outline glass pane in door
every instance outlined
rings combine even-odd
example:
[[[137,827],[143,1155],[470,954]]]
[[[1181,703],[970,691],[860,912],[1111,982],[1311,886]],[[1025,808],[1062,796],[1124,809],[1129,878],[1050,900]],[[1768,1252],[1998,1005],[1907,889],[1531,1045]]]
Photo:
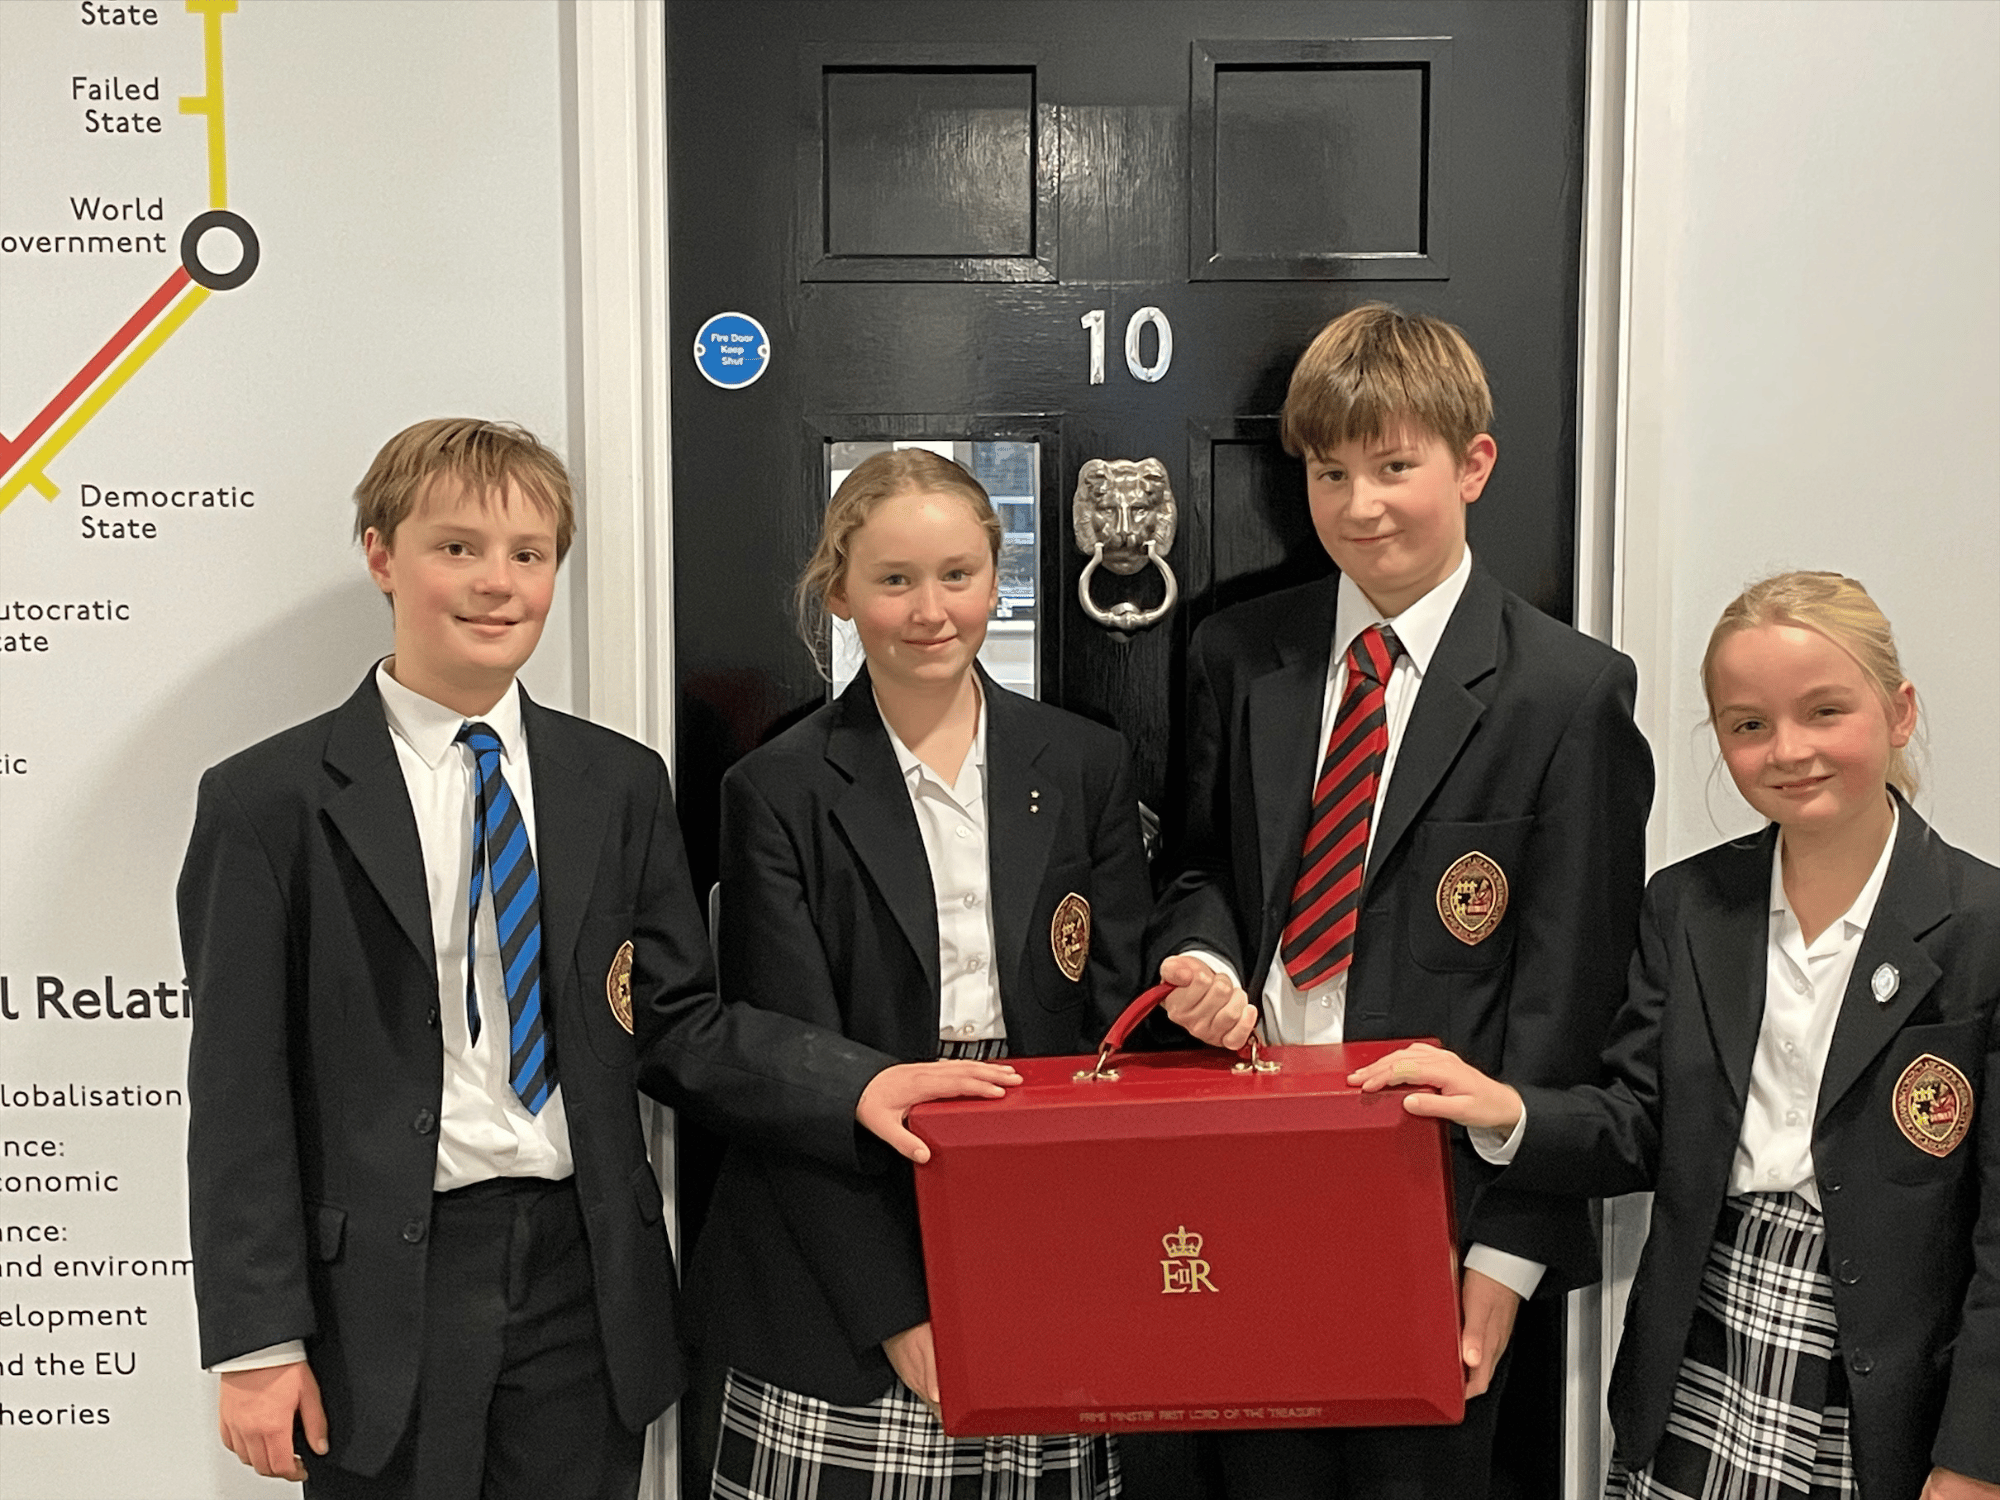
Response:
[[[925,448],[961,464],[979,480],[991,497],[1003,531],[999,568],[999,595],[978,660],[999,685],[1031,697],[1038,696],[1038,580],[1039,444],[1032,441],[970,441],[925,439],[904,441],[841,441],[829,443],[830,495],[863,460],[875,453],[906,448]],[[851,623],[829,616],[832,663],[831,693],[836,695],[853,681],[862,663],[862,651]]]

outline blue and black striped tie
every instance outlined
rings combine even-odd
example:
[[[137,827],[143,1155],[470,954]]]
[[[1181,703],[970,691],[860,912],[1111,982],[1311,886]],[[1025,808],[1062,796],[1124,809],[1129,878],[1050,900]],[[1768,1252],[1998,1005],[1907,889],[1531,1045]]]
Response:
[[[510,1021],[509,1074],[513,1088],[529,1112],[538,1114],[555,1086],[555,1065],[541,1005],[539,883],[521,809],[501,773],[502,741],[484,721],[468,721],[456,737],[472,749],[476,771],[473,822],[473,859],[470,885],[467,972],[468,1019],[472,1041],[477,1044],[481,1028],[474,984],[477,916],[486,880],[490,874],[494,913]]]

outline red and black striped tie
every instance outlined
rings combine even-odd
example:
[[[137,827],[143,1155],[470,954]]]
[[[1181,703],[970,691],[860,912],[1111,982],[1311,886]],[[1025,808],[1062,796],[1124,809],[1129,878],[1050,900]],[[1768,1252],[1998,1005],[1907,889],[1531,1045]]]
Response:
[[[1385,685],[1402,648],[1387,625],[1365,629],[1348,649],[1344,693],[1313,794],[1311,816],[1280,950],[1285,970],[1300,993],[1317,987],[1350,966],[1372,817],[1388,743]]]

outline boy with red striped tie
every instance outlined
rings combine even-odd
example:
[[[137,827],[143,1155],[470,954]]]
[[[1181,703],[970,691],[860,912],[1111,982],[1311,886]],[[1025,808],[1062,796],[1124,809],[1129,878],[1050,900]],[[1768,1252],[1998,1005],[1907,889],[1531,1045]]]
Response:
[[[1189,652],[1186,823],[1172,881],[1153,916],[1148,950],[1170,984],[1167,1014],[1200,1040],[1234,1048],[1258,1025],[1273,1044],[1430,1036],[1501,1074],[1554,1084],[1588,1079],[1622,989],[1642,885],[1652,759],[1632,719],[1636,672],[1629,659],[1542,614],[1475,566],[1466,542],[1466,508],[1480,497],[1497,458],[1484,368],[1457,328],[1376,304],[1354,309],[1322,329],[1293,371],[1281,423],[1286,451],[1304,459],[1313,526],[1340,575],[1224,610],[1196,630]],[[1461,1246],[1466,1422],[1455,1428],[1329,1429],[1223,1435],[1228,1492],[1239,1500],[1485,1496],[1507,1344],[1520,1298],[1595,1280],[1598,1257],[1584,1202],[1506,1193],[1458,1129],[1451,1148]],[[1342,1275],[1340,1266],[1301,1266],[1301,1276]]]

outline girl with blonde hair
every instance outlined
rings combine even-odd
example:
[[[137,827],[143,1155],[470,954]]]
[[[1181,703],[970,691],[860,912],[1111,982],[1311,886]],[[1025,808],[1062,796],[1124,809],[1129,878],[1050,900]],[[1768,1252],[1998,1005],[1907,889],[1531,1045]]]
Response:
[[[1768,825],[1667,868],[1649,882],[1627,992],[1595,1086],[1555,1089],[1494,1081],[1445,1050],[1413,1045],[1354,1075],[1363,1088],[1426,1084],[1403,1107],[1464,1124],[1507,1188],[1575,1195],[1657,1194],[1609,1393],[1617,1447],[1606,1494],[1621,1497],[1863,1496],[1870,1500],[2000,1497],[2000,1070],[2000,871],[1944,842],[1908,804],[1916,784],[1906,756],[1919,714],[1887,621],[1859,583],[1834,573],[1789,572],[1751,586],[1722,613],[1701,665],[1712,725],[1733,784]]]
[[[838,488],[798,594],[809,643],[827,610],[855,625],[867,666],[837,699],[739,762],[725,777],[718,951],[724,1000],[806,1018],[900,1061],[1074,1053],[1091,1048],[1138,988],[1140,935],[1151,901],[1126,745],[1117,732],[1000,688],[976,663],[996,594],[1000,529],[984,489],[962,467],[921,449],[870,456]],[[721,1500],[838,1500],[891,1494],[933,1500],[1095,1500],[1119,1493],[1115,1453],[1104,1435],[952,1439],[943,1432],[912,1167],[858,1136],[856,1159],[844,1169],[746,1142],[730,1147],[691,1277],[707,1338],[728,1366],[713,1484]],[[1067,1267],[1046,1268],[1056,1294]]]

